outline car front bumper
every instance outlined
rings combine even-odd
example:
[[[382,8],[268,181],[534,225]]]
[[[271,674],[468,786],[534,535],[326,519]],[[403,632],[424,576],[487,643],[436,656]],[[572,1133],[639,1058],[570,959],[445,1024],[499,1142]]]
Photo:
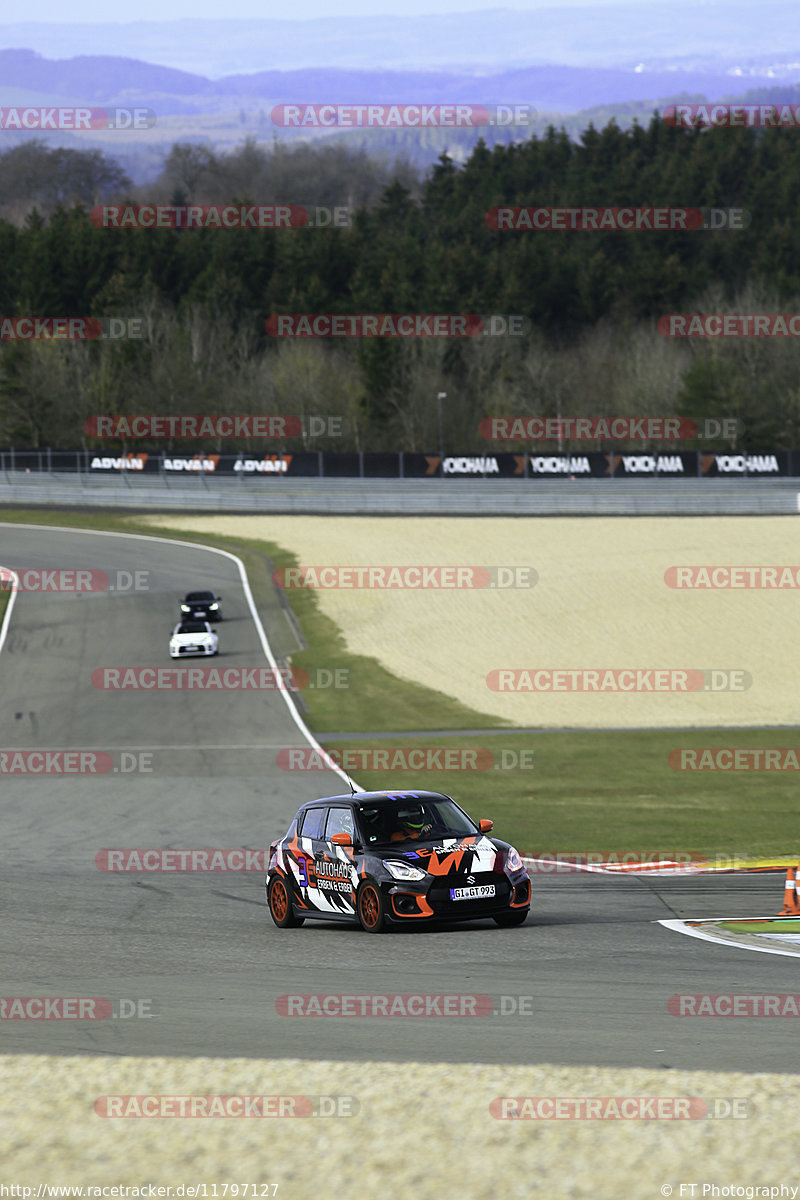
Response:
[[[388,882],[383,885],[388,920],[399,923],[410,921],[439,920],[457,921],[488,918],[500,914],[529,908],[531,903],[531,886],[529,878],[523,871],[512,876],[495,874],[490,879],[496,886],[495,896],[456,900],[451,898],[450,888],[468,886],[462,878],[452,876],[416,882]]]

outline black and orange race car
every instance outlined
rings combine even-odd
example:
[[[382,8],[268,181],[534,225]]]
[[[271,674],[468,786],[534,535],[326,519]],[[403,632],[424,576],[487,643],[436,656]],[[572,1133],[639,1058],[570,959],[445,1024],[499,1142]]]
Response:
[[[274,923],[283,928],[302,925],[306,918],[359,922],[365,931],[378,933],[391,924],[424,924],[435,920],[460,921],[491,918],[500,926],[522,925],[530,910],[531,884],[518,851],[506,842],[486,836],[494,825],[490,820],[473,821],[451,798],[436,792],[387,791],[335,796],[309,802],[300,807],[285,836],[271,844],[266,886],[268,904]]]

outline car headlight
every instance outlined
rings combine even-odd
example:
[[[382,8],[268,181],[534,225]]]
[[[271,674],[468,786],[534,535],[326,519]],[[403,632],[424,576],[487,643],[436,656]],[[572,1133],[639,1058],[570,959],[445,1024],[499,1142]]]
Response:
[[[180,607],[181,607],[181,611],[185,612],[189,612],[191,607],[187,605],[182,603]]]
[[[515,872],[523,870],[523,864],[522,859],[517,850],[513,846],[508,849],[506,856],[506,866],[510,871]]]
[[[213,610],[217,610],[219,606],[218,603],[211,603],[210,608],[213,612]]]
[[[384,865],[394,879],[405,881],[422,881],[425,877],[425,872],[404,862],[392,861],[385,861]]]

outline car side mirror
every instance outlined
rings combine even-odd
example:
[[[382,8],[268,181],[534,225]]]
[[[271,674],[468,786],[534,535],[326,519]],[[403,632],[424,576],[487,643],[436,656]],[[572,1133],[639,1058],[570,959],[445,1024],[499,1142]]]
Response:
[[[351,835],[347,833],[343,832],[332,835],[331,841],[338,845],[352,847],[353,844]]]
[[[479,829],[481,833],[486,833],[490,832],[493,828],[493,821],[489,819],[480,819],[478,825],[479,823]]]

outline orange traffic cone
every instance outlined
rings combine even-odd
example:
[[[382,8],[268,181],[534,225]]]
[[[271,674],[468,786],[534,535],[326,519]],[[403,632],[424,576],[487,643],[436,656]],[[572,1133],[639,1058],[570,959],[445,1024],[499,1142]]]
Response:
[[[779,916],[800,916],[800,906],[798,902],[796,891],[796,869],[793,867],[788,867],[785,885],[785,904]]]

